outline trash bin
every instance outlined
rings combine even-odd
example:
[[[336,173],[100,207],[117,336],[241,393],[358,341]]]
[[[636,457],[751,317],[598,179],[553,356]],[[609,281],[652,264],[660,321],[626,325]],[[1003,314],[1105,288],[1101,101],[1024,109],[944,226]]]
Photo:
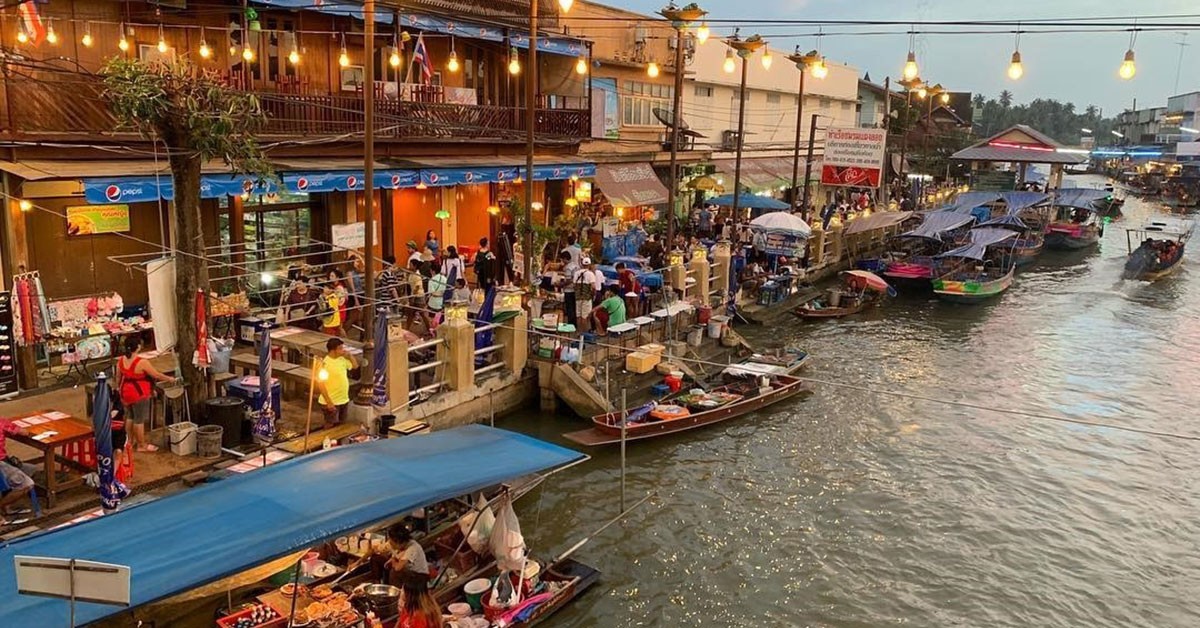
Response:
[[[195,454],[197,449],[197,424],[190,422],[180,422],[168,426],[168,432],[170,449],[175,455],[186,456]]]
[[[204,425],[198,427],[195,432],[196,436],[197,454],[202,458],[219,458],[221,455],[223,427],[218,425]]]
[[[233,448],[243,443],[243,428],[245,403],[243,399],[228,396],[208,399],[205,403],[205,426],[220,426],[223,430],[221,445],[227,448]],[[248,441],[249,435],[248,424],[245,437]],[[200,429],[201,434],[206,433]]]

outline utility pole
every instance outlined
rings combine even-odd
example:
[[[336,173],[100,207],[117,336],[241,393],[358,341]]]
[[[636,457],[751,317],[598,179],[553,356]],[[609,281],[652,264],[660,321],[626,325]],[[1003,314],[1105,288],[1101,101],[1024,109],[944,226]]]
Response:
[[[671,123],[669,173],[667,232],[666,246],[669,248],[674,241],[679,187],[678,150],[680,135],[682,100],[682,94],[684,83],[684,65],[685,28],[676,28],[676,43],[674,87]]]
[[[371,347],[374,339],[375,302],[374,251],[374,147],[374,130],[375,83],[374,79],[375,59],[374,39],[375,29],[375,0],[364,0],[364,61],[363,65],[365,82],[364,95],[364,247],[364,283],[366,302],[364,317],[364,335],[367,347]],[[374,380],[373,368],[380,366],[372,364],[372,368],[362,368],[362,381],[367,382]],[[364,351],[364,359],[371,360],[371,351]]]
[[[534,201],[534,183],[533,178],[535,147],[536,103],[538,75],[537,47],[538,39],[538,8],[539,0],[530,0],[529,41],[528,68],[526,90],[526,173],[524,180],[525,193],[524,197],[525,229],[523,246],[525,259],[525,267],[523,271],[526,283],[532,285],[535,256],[540,259],[540,252],[533,251],[532,205]]]
[[[817,126],[817,120],[820,114],[812,114],[810,124],[808,145],[806,158],[805,175],[803,189],[803,203],[806,208],[810,201],[810,186],[811,172],[814,155],[815,134]]]
[[[885,130],[885,139],[884,166],[881,172],[878,202],[881,208],[887,210],[889,198],[888,191],[888,182],[890,167],[890,156],[886,149],[888,136],[886,133],[887,126],[890,119],[891,111],[890,77],[885,77],[884,88],[884,98],[885,102],[884,115],[882,123]]]

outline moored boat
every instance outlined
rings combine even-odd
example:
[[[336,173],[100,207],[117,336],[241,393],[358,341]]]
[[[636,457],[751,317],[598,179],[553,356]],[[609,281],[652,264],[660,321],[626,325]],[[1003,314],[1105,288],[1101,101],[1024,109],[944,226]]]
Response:
[[[1095,201],[1103,198],[1108,194],[1103,190],[1080,188],[1069,188],[1060,191],[1055,197],[1052,203],[1055,213],[1053,220],[1047,226],[1045,237],[1045,246],[1052,249],[1069,250],[1083,249],[1098,244],[1103,232],[1103,224]]]
[[[883,258],[886,263],[882,275],[891,285],[899,289],[911,289],[928,290],[931,280],[936,276],[934,272],[934,256],[950,248],[956,234],[975,221],[974,215],[942,210],[927,213],[921,225],[897,237],[895,243]]]
[[[934,292],[941,299],[952,302],[965,303],[979,303],[1000,295],[1012,285],[1015,272],[1015,265],[1012,253],[1012,243],[1018,238],[1015,231],[993,227],[974,228],[970,233],[971,242],[938,256],[938,261],[948,269],[933,281]]]
[[[842,271],[843,286],[828,289],[826,299],[816,298],[799,306],[792,313],[803,319],[818,319],[839,318],[857,313],[880,302],[884,294],[894,294],[894,290],[881,278],[873,273],[863,270]]]
[[[801,379],[787,376],[749,378],[699,394],[686,393],[656,402],[649,402],[627,412],[619,411],[593,417],[593,428],[563,434],[568,439],[585,447],[621,443],[624,424],[624,439],[628,441],[645,439],[677,433],[737,418],[798,394],[806,390]]]
[[[1148,281],[1155,281],[1174,273],[1181,267],[1186,244],[1194,229],[1194,223],[1190,221],[1156,219],[1137,229],[1127,229],[1127,244],[1129,251],[1123,273],[1125,279]]]

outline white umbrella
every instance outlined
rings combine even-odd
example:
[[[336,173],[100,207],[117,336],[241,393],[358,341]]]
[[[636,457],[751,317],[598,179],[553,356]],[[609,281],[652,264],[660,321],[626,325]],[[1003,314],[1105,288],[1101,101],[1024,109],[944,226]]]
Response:
[[[762,215],[752,220],[750,226],[758,230],[780,232],[807,238],[811,235],[811,227],[800,216],[785,212],[770,212]]]

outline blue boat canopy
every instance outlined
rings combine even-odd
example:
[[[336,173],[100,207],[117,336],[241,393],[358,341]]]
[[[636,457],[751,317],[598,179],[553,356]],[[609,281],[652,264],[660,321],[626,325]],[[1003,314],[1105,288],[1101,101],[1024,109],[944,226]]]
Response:
[[[579,461],[583,454],[522,435],[483,426],[473,425],[426,435],[375,441],[297,458],[72,526],[14,540],[0,547],[0,614],[6,626],[47,626],[67,624],[68,601],[17,594],[13,560],[16,555],[73,558],[127,565],[131,568],[131,606],[136,607],[193,589],[365,527],[380,524],[422,506],[478,491],[512,479]],[[80,626],[126,610],[119,607],[78,602],[75,621]]]
[[[1015,215],[1019,212],[1025,209],[1036,206],[1046,201],[1050,198],[1048,194],[1042,192],[1030,191],[1004,191],[1000,193],[1002,200],[1006,203],[1008,215]]]
[[[947,252],[934,256],[938,258],[946,258],[953,257],[979,260],[983,259],[989,246],[1017,237],[1017,233],[1013,230],[985,227],[970,230],[970,243]]]
[[[1001,195],[997,192],[983,191],[969,191],[958,194],[950,204],[940,209],[940,211],[950,211],[958,213],[971,214],[975,208],[997,201],[1001,199]]]
[[[1088,188],[1067,188],[1059,190],[1053,201],[1053,205],[1086,209],[1090,211],[1098,211],[1093,203],[1098,200],[1106,198],[1111,195],[1111,192],[1105,190]]]
[[[900,235],[904,237],[916,237],[940,240],[943,233],[963,227],[975,220],[974,216],[950,211],[941,210],[927,213],[922,224],[915,229]]]

